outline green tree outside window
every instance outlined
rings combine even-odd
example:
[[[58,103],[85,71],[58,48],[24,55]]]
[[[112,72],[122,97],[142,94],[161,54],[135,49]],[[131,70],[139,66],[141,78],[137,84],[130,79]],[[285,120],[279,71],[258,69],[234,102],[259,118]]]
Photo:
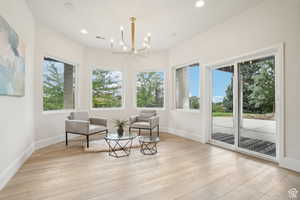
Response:
[[[92,73],[92,98],[93,108],[118,108],[122,107],[122,76],[121,72],[117,71],[108,71],[99,69],[95,69]]]
[[[164,73],[162,72],[141,72],[137,74],[137,107],[142,108],[163,108],[164,106]]]

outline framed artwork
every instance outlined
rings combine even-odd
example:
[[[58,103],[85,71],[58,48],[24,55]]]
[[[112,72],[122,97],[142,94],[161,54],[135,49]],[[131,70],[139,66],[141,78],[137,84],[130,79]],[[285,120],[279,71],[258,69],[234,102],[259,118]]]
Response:
[[[0,95],[11,96],[19,96],[21,97],[25,95],[25,45],[20,39],[18,35],[15,31],[1,15],[0,18]]]

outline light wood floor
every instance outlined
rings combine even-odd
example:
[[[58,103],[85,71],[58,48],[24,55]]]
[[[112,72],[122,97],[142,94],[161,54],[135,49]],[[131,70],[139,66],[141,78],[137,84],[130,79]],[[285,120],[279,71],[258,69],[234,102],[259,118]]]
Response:
[[[39,199],[56,200],[93,200],[104,199],[115,200],[134,199],[138,200],[159,199],[186,199],[209,200],[213,199],[226,200],[283,200],[288,199],[288,190],[294,187],[300,191],[300,174],[279,168],[275,164],[250,157],[216,147],[203,144],[190,140],[162,133],[158,154],[153,156],[143,156],[138,149],[133,150],[131,156],[118,159],[110,157],[105,153],[84,153],[79,141],[71,141],[69,147],[65,147],[63,143],[50,146],[35,152],[8,184],[0,193],[0,199],[10,200],[14,199],[23,200],[35,200]]]

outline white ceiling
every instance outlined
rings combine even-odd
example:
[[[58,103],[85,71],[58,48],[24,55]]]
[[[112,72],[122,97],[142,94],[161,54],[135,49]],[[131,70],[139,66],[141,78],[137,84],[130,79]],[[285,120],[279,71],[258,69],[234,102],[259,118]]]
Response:
[[[91,47],[108,48],[111,36],[118,42],[120,36],[119,29],[120,25],[124,25],[126,41],[130,42],[130,28],[129,17],[133,16],[137,17],[137,46],[141,46],[142,39],[149,31],[152,35],[152,48],[157,50],[170,48],[179,42],[192,37],[197,34],[206,31],[213,26],[241,13],[263,0],[206,0],[205,6],[201,8],[195,8],[195,0],[27,0],[30,6],[36,19],[41,22],[58,31],[63,33],[73,39]],[[80,30],[84,28],[89,32],[87,35],[80,34]],[[95,39],[96,35],[104,36],[106,40]],[[64,6],[68,1],[73,6]]]

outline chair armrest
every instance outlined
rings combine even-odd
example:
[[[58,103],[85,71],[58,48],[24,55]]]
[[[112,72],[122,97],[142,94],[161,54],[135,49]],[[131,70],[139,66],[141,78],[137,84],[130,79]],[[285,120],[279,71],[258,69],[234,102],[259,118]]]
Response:
[[[92,124],[99,125],[107,127],[107,119],[95,118],[88,118],[90,119],[90,123]]]
[[[65,131],[69,133],[73,133],[88,134],[89,132],[89,127],[90,123],[89,121],[77,120],[66,120],[65,123]]]
[[[137,117],[138,117],[136,114],[135,116],[131,116],[129,119],[129,126],[136,122],[137,122]]]
[[[159,125],[159,116],[154,116],[150,118],[149,119],[151,129],[152,128],[153,128]]]

